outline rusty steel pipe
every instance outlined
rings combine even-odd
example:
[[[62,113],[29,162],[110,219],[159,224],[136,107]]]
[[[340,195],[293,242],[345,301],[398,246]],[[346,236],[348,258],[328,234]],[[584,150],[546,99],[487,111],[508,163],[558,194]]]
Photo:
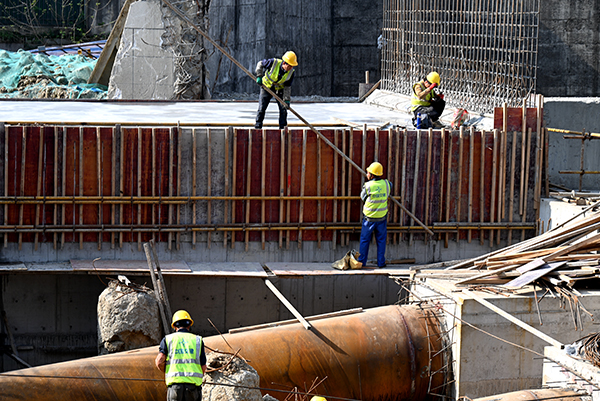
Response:
[[[240,350],[239,355],[245,358],[259,373],[261,391],[282,400],[295,388],[302,393],[317,381],[325,380],[312,392],[325,396],[371,401],[418,401],[428,399],[428,389],[438,389],[444,386],[442,340],[437,320],[431,313],[416,306],[398,306],[394,305],[370,309],[354,314],[311,321],[312,329],[308,331],[298,323],[205,338],[206,347],[228,352]],[[17,400],[79,401],[86,400],[165,400],[166,392],[162,374],[153,366],[158,347],[149,347],[143,349],[14,371],[0,375],[0,401]],[[429,372],[435,373],[431,378]]]

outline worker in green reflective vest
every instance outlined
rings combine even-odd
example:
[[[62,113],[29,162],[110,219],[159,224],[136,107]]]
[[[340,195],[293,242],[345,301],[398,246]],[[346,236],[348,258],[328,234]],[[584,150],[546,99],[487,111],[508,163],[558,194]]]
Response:
[[[361,198],[364,202],[363,209],[364,216],[361,229],[360,242],[360,255],[358,260],[364,266],[366,266],[369,246],[374,233],[377,246],[377,263],[378,267],[386,267],[385,253],[387,236],[387,229],[388,197],[390,196],[392,185],[390,181],[382,178],[383,174],[383,166],[378,162],[373,162],[367,169],[367,179],[361,192]]]
[[[201,386],[206,368],[207,361],[202,337],[189,332],[194,321],[186,310],[180,310],[174,313],[171,326],[177,331],[168,335],[161,341],[155,363],[158,369],[165,373],[165,379],[167,387],[167,401],[201,401],[202,397]]]
[[[298,64],[297,57],[293,51],[288,51],[283,55],[281,59],[275,58],[266,59],[259,61],[256,67],[256,81],[261,87],[259,99],[259,106],[256,117],[255,128],[259,129],[263,127],[263,122],[267,108],[273,96],[264,89],[268,88],[284,101],[285,105],[278,103],[279,111],[279,129],[284,129],[287,125],[287,109],[290,105],[291,95],[291,86],[293,81],[295,68]]]

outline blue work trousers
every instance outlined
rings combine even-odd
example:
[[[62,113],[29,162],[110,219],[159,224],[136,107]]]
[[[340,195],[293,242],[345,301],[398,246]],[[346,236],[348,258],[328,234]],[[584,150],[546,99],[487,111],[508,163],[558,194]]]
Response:
[[[385,254],[387,234],[387,219],[380,221],[368,221],[365,217],[362,223],[360,239],[360,255],[358,260],[365,266],[367,262],[369,247],[373,235],[374,233],[377,245],[377,263],[378,267],[384,267],[386,264]]]

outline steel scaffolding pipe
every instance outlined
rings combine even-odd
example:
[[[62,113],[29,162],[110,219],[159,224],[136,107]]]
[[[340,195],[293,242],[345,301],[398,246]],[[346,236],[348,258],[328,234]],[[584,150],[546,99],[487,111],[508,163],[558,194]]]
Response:
[[[312,329],[307,331],[300,323],[209,337],[204,340],[207,347],[228,352],[239,352],[259,373],[261,391],[283,400],[295,389],[301,393],[315,381],[323,381],[313,392],[333,400],[337,398],[370,401],[418,401],[437,398],[442,395],[448,372],[444,368],[447,363],[440,326],[432,312],[413,306],[392,305],[368,310],[349,315],[330,317],[311,321]],[[163,375],[154,365],[157,347],[141,349],[9,372],[0,375],[0,401],[28,400],[39,401],[130,400],[163,401],[167,395]]]

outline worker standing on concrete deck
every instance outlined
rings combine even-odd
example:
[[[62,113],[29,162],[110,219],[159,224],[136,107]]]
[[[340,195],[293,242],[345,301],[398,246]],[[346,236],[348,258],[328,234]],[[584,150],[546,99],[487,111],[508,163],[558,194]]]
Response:
[[[261,60],[256,67],[257,82],[261,87],[259,101],[259,106],[256,118],[255,128],[259,129],[262,128],[263,122],[268,105],[273,97],[264,87],[268,88],[286,103],[286,107],[278,102],[279,112],[279,129],[284,129],[287,125],[287,108],[290,104],[291,94],[291,86],[293,79],[294,68],[298,65],[296,54],[291,51],[287,51],[281,59],[274,58]]]
[[[189,331],[194,322],[187,311],[180,310],[174,313],[171,325],[177,332],[167,335],[161,342],[155,362],[158,369],[165,373],[165,379],[167,387],[167,401],[201,401],[202,397],[201,386],[206,368],[207,361],[202,337],[194,334]]]
[[[440,77],[438,73],[434,71],[428,74],[426,78],[414,84],[411,103],[411,110],[414,114],[413,123],[417,128],[443,128],[443,124],[439,120],[445,108],[445,102],[443,98],[443,94],[436,93],[434,89],[440,85]],[[417,115],[421,113],[421,126],[417,126]],[[430,123],[425,122],[428,119]]]
[[[387,236],[387,222],[388,202],[387,200],[391,193],[392,183],[386,179],[383,179],[383,167],[381,163],[377,162],[373,162],[367,169],[367,177],[368,181],[364,184],[361,193],[361,198],[364,202],[363,211],[363,219],[360,238],[360,255],[358,260],[364,266],[366,265],[369,247],[373,235],[374,233],[377,245],[377,263],[378,267],[386,267],[385,253]]]

